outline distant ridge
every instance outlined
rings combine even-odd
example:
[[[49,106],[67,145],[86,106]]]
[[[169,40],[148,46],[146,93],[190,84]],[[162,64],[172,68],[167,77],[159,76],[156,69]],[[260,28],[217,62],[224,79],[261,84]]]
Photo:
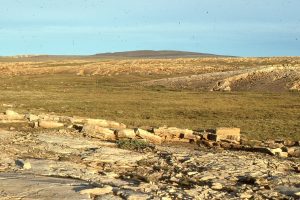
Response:
[[[136,51],[114,52],[112,53],[102,53],[93,55],[93,57],[106,57],[104,58],[110,57],[114,57],[133,58],[173,58],[192,57],[208,57],[221,56],[219,55],[205,53],[189,52],[185,51],[181,51],[163,50],[158,51],[150,50],[138,50]]]
[[[8,62],[13,61],[40,61],[55,60],[57,61],[62,60],[85,59],[148,59],[146,58],[153,59],[176,58],[186,58],[209,57],[228,57],[226,56],[218,55],[205,53],[201,53],[184,51],[162,50],[160,51],[148,50],[139,50],[135,51],[114,52],[110,53],[102,53],[91,55],[42,55],[33,55],[35,54],[8,56],[0,56],[0,61],[4,61]]]

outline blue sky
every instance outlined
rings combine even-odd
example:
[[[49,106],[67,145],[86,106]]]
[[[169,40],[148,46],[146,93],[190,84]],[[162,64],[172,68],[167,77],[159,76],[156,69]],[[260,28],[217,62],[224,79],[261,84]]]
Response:
[[[241,56],[300,56],[300,0],[166,0],[52,0],[0,0],[0,55],[33,54],[92,54],[96,53],[146,49],[153,50],[179,50]]]

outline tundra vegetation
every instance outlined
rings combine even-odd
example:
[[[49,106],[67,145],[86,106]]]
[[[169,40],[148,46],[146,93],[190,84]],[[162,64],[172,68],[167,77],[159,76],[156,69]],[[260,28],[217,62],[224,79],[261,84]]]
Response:
[[[216,57],[157,59],[103,59],[96,59],[92,57],[62,57],[28,56],[17,58],[0,58],[0,90],[1,94],[0,105],[0,197],[6,199],[76,199],[80,200],[121,199],[165,199],[300,199],[300,164],[300,123],[300,93],[299,58],[246,58]]]
[[[249,139],[287,138],[300,141],[300,126],[299,122],[300,116],[299,69],[300,58],[296,57],[264,58],[203,57],[199,58],[149,59],[103,59],[88,58],[76,60],[75,58],[46,58],[37,56],[26,58],[1,58],[0,67],[1,76],[0,83],[1,98],[0,105],[11,104],[20,112],[29,111],[34,113],[51,112],[58,114],[84,116],[118,121],[133,127],[148,126],[161,126],[165,125],[193,129],[204,129],[216,127],[240,127],[243,135]]]

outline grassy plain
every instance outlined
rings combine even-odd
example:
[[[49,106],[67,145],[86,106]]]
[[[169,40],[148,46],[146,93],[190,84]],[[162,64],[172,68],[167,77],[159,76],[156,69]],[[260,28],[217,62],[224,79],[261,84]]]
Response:
[[[0,80],[0,108],[3,112],[6,108],[1,108],[2,104],[14,104],[17,111],[34,113],[53,112],[57,114],[73,116],[72,115],[100,118],[119,121],[131,126],[160,126],[164,125],[195,129],[202,129],[223,126],[240,127],[244,136],[251,139],[285,138],[300,140],[300,93],[296,92],[274,93],[234,92],[205,92],[189,90],[171,90],[161,87],[144,87],[136,84],[141,81],[159,78],[167,75],[144,75],[138,74],[103,76],[77,76],[73,74],[62,74],[48,74],[13,76],[3,76]]]

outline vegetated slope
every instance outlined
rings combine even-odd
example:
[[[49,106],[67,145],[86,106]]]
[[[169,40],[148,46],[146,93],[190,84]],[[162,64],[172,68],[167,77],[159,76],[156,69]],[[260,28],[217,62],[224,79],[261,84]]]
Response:
[[[300,57],[251,58],[219,57],[197,57],[197,58],[141,59],[88,59],[58,60],[43,60],[27,62],[22,61],[14,62],[0,62],[0,74],[7,76],[32,75],[45,74],[75,74],[81,76],[104,76],[127,75],[147,77],[139,85],[152,87],[161,86],[172,89],[188,89],[206,91],[271,91],[278,92],[292,90],[300,90]]]
[[[215,72],[197,75],[168,78],[143,82],[142,84],[148,86],[163,86],[169,88],[176,89],[195,89],[199,90],[220,91],[263,91],[280,92],[290,90],[300,90],[300,65],[293,66],[264,66],[253,68],[244,69],[240,69],[232,71],[220,72]]]

